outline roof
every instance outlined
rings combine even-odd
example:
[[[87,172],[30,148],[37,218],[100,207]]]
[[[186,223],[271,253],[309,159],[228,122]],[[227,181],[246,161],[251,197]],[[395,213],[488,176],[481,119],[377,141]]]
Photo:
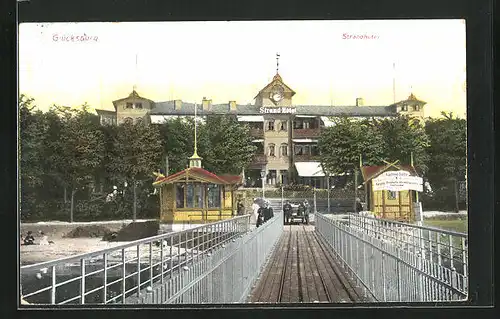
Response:
[[[390,165],[386,165],[382,166],[365,166],[361,167],[361,170],[363,178],[365,182],[365,183],[376,177],[386,171],[392,170],[392,168],[396,168],[394,166]],[[418,175],[414,167],[410,165],[394,165],[401,170],[408,171],[413,176],[418,176]]]
[[[358,116],[362,117],[381,116],[395,116],[396,112],[389,106],[340,106],[318,105],[295,105],[296,112],[295,115],[339,116]],[[201,104],[197,104],[197,114],[200,116],[218,114],[251,115],[263,115],[260,112],[260,106],[256,105],[244,105],[236,104],[236,111],[230,111],[229,104],[212,104],[209,110],[204,110]],[[194,115],[195,103],[182,102],[180,109],[174,109],[174,101],[168,101],[155,103],[155,107],[150,111],[150,115]]]
[[[237,175],[224,175],[218,176],[202,168],[195,167],[191,167],[171,175],[165,177],[161,175],[157,178],[153,184],[153,186],[159,186],[159,185],[172,183],[190,178],[201,181],[206,182],[217,184],[232,185],[237,184],[241,182],[241,176]]]
[[[254,105],[236,105],[236,111],[230,111],[229,103],[223,104],[212,104],[208,110],[204,110],[202,104],[198,102],[197,107],[197,115],[201,116],[211,114],[246,114],[250,115],[255,114],[259,114],[259,107]],[[174,105],[175,103],[174,99],[169,101],[159,102],[155,103],[155,107],[150,111],[150,115],[194,115],[195,105],[194,103],[185,102],[183,101],[179,109],[175,109]]]
[[[418,104],[427,104],[427,102],[420,100],[419,100],[412,92],[406,100],[404,100],[400,101],[392,105],[397,105],[409,102],[418,102]]]
[[[292,92],[292,96],[296,94],[296,92],[289,87],[289,86],[284,83],[280,75],[277,73],[273,78],[271,82],[267,84],[264,88],[259,91],[259,93],[253,98],[257,98],[262,92],[266,90],[275,83],[278,82],[279,82],[287,89]]]
[[[113,101],[113,104],[116,110],[116,103],[132,98],[145,100],[150,102],[153,103],[155,102],[151,100],[143,97],[138,94],[134,89],[129,95],[128,97],[123,98]]]
[[[107,115],[116,115],[116,110],[109,110],[95,109],[96,113],[100,115],[100,114]]]

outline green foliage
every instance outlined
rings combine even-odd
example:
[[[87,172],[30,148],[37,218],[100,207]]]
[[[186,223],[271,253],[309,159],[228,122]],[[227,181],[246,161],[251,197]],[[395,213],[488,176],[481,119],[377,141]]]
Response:
[[[449,184],[450,180],[464,180],[466,172],[467,132],[467,124],[465,119],[454,117],[452,113],[442,113],[443,117],[434,119],[427,120],[425,129],[430,139],[430,146],[428,152],[430,157],[428,178],[434,187],[440,187]]]
[[[253,139],[250,134],[249,127],[241,125],[235,118],[228,116],[212,116],[207,119],[206,124],[201,127],[203,145],[200,149],[199,156],[204,157],[203,164],[204,168],[216,174],[240,174],[243,168],[247,168],[251,162],[257,148],[252,142]]]
[[[248,167],[256,150],[256,146],[251,143],[252,139],[247,126],[243,126],[237,122],[237,120],[229,116],[210,116],[205,123],[198,121],[197,132],[197,142],[198,154],[202,159],[202,166],[206,169],[216,174],[240,174],[243,168]],[[193,155],[194,149],[194,119],[176,118],[168,121],[159,127],[163,141],[164,153],[169,159],[169,173],[174,173],[183,170],[188,166],[189,158]]]
[[[411,155],[413,152],[414,165],[420,173],[425,173],[428,168],[427,166],[429,158],[427,152],[430,142],[424,128],[419,121],[407,116],[399,116],[395,118],[388,118],[380,120],[374,120],[374,127],[380,137],[381,144],[379,146],[383,151],[382,158],[390,162],[394,162],[399,159],[399,164],[410,164],[411,160]]]
[[[380,158],[383,158],[384,144],[381,136],[374,125],[373,121],[368,120],[364,120],[360,122],[349,118],[335,118],[334,125],[323,130],[318,142],[318,146],[321,154],[321,161],[325,170],[334,174],[339,174],[350,171],[359,167],[360,156],[362,156],[364,165],[374,165],[380,163]]]
[[[125,124],[118,126],[101,126],[97,116],[89,112],[89,106],[85,103],[81,108],[75,109],[54,105],[47,113],[36,111],[34,100],[23,95],[20,99],[20,125],[21,219],[34,221],[47,220],[70,220],[70,216],[79,221],[131,218],[133,210],[133,185],[136,184],[137,218],[157,217],[159,209],[158,196],[153,194],[153,172],[165,166],[165,155],[169,156],[170,174],[186,168],[189,158],[193,153],[194,123],[192,119],[173,119],[162,125]],[[240,126],[234,118],[222,116],[209,119],[207,124],[199,124],[198,135],[198,154],[203,157],[203,167],[217,173],[228,173],[239,174],[242,168],[249,164],[255,150],[247,127]],[[70,215],[71,195],[74,195],[74,212]],[[110,196],[115,185],[118,194]]]

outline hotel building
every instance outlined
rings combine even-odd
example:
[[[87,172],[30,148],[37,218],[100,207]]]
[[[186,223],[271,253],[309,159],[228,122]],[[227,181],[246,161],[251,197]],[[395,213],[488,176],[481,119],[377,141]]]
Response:
[[[295,91],[286,84],[277,72],[271,82],[258,92],[253,105],[241,105],[233,101],[223,104],[212,104],[211,99],[203,98],[202,103],[189,103],[179,100],[156,102],[141,96],[134,90],[129,96],[113,102],[114,111],[96,110],[103,125],[114,125],[126,122],[154,124],[160,124],[173,117],[184,116],[194,116],[194,109],[196,104],[198,116],[203,118],[216,114],[232,114],[241,122],[249,125],[258,151],[249,168],[244,173],[246,187],[261,187],[263,179],[267,187],[282,184],[289,184],[292,180],[298,183],[324,188],[326,180],[318,160],[318,151],[317,142],[322,128],[332,125],[331,119],[335,117],[349,117],[359,119],[393,117],[399,114],[406,114],[422,119],[426,102],[418,100],[412,93],[407,99],[390,105],[374,106],[364,105],[362,98],[357,98],[354,106],[298,105],[293,103]],[[263,172],[264,178],[260,177]]]

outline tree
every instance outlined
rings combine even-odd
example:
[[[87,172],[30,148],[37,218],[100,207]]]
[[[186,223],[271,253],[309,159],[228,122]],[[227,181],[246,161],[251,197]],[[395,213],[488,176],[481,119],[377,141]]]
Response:
[[[379,163],[383,153],[381,146],[383,142],[382,138],[374,126],[372,121],[367,119],[362,121],[358,121],[348,118],[333,118],[334,125],[323,130],[319,139],[318,144],[322,166],[325,171],[335,174],[339,174],[352,171],[358,168],[361,155],[364,165],[374,165]]]
[[[111,181],[118,185],[132,188],[133,200],[133,219],[135,220],[137,216],[137,204],[146,200],[141,195],[138,201],[137,194],[146,194],[143,189],[152,190],[153,177],[152,173],[158,170],[161,164],[162,146],[162,142],[160,138],[160,133],[157,126],[151,125],[125,123],[116,127],[116,131],[109,135],[112,137],[111,148],[107,157],[106,170]],[[139,186],[140,190],[136,190]]]
[[[465,179],[466,170],[467,142],[467,124],[466,120],[455,117],[453,113],[449,113],[441,112],[442,117],[434,119],[427,119],[425,128],[430,140],[430,145],[428,152],[430,159],[429,166],[428,178],[432,186],[438,190],[446,192],[450,185],[454,195],[454,210],[459,211],[458,203],[459,201],[457,182]]]
[[[412,154],[413,154],[414,164],[417,169],[422,174],[426,174],[429,157],[427,151],[429,144],[429,139],[424,128],[418,120],[408,116],[400,116],[393,118],[387,118],[380,120],[374,120],[374,125],[383,142],[378,146],[382,149],[384,159],[390,162],[394,162],[399,160],[399,164],[410,164]]]
[[[96,116],[88,112],[88,105],[84,104],[81,109],[72,109],[62,112],[62,120],[61,134],[59,140],[52,146],[60,152],[54,156],[53,161],[60,174],[59,179],[62,180],[63,186],[69,188],[71,193],[70,221],[73,222],[74,198],[76,192],[95,184],[95,171],[100,166],[104,156],[104,136],[102,132],[99,128],[99,123]]]
[[[210,115],[204,123],[198,119],[197,134],[197,142],[198,154],[202,159],[202,166],[206,169],[216,174],[240,174],[242,169],[248,167],[254,155],[257,147],[253,145],[248,126],[242,126],[237,120],[230,116],[220,115]],[[194,151],[194,119],[176,118],[168,121],[160,126],[161,134],[163,138],[164,153],[169,159],[170,172],[177,172],[186,168],[191,157]]]
[[[206,124],[201,126],[201,144],[199,150],[200,156],[204,158],[202,164],[206,169],[216,174],[240,174],[244,168],[248,168],[252,160],[257,148],[252,142],[252,138],[249,127],[242,125],[233,117],[225,115],[208,116]]]
[[[188,158],[193,155],[194,145],[194,121],[191,119],[182,118],[178,117],[179,118],[170,119],[165,123],[160,125],[159,129],[162,142],[163,152],[163,159],[168,156],[169,170],[168,174],[180,171],[186,168],[188,164]],[[204,143],[200,140],[198,144],[201,146]],[[159,167],[164,167],[164,164]]]

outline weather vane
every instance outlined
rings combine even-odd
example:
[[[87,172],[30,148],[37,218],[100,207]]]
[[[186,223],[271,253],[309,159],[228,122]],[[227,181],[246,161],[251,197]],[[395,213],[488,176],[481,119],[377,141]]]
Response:
[[[279,60],[280,54],[278,53],[276,53],[277,67],[276,72],[277,70],[277,75],[279,72]]]

